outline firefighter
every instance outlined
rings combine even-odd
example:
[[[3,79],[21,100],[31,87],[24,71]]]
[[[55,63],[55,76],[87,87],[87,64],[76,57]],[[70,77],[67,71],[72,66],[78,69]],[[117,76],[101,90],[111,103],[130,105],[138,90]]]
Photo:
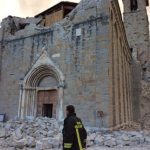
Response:
[[[87,134],[85,129],[81,121],[81,119],[79,119],[76,115],[74,106],[70,105],[66,107],[66,117],[64,121],[63,136],[63,150],[85,150],[86,146],[86,142]]]

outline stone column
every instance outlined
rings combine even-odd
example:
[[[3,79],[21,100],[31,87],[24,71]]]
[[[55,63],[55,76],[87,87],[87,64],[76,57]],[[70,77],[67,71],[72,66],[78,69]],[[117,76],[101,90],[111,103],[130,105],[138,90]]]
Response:
[[[25,104],[25,90],[23,86],[22,93],[22,97],[20,105],[20,115],[19,115],[22,120],[24,118]]]
[[[64,118],[63,106],[63,102],[64,90],[64,82],[63,82],[59,84],[58,91],[58,101],[56,114],[56,118],[60,121],[62,121]]]
[[[112,118],[113,126],[116,126],[116,107],[115,109],[116,104],[115,99],[116,99],[115,86],[115,56],[114,58],[115,54],[115,47],[114,34],[115,36],[114,31],[114,21],[113,19],[112,26],[112,56],[111,54],[112,60],[112,115],[113,117]]]
[[[129,58],[127,61],[127,79],[128,85],[127,83],[128,86],[128,90],[127,88],[128,92],[128,120],[129,122],[131,120],[130,116],[131,118],[131,114],[130,110],[131,112],[130,106],[131,108],[130,103],[130,89],[129,76]]]
[[[22,102],[23,90],[23,86],[21,82],[20,86],[20,90],[19,99],[18,112],[18,118],[21,118],[21,110]]]
[[[122,60],[121,62],[122,57],[121,59],[122,47],[120,38],[119,36],[118,41],[119,46],[117,47],[119,47],[118,52],[118,64],[119,78],[118,76],[119,84],[118,83],[119,91],[119,119],[121,125],[123,122],[122,115],[123,117],[123,113],[122,109],[123,111],[122,104],[123,99],[122,96]]]
[[[128,89],[126,88],[128,88],[127,84],[128,86],[127,81],[127,60],[125,51],[124,51],[125,55],[124,53],[124,82],[125,80],[124,84],[125,88],[124,87],[125,99],[125,108],[126,112],[125,110],[126,114],[125,112],[126,120],[125,124],[126,123],[128,122],[128,110],[129,112],[128,107]],[[125,50],[127,49],[123,49]]]
[[[26,89],[26,92],[24,104],[24,117],[28,116],[29,106],[30,97],[29,96],[29,91],[30,90]]]
[[[127,123],[129,120],[129,103],[128,90],[129,90],[128,87],[129,89],[128,84],[128,73],[127,62],[128,64],[127,56],[125,56],[125,70],[126,74],[125,72],[126,86],[126,103],[127,115],[126,113],[127,119]]]
[[[34,111],[37,107],[38,106],[33,104],[35,104],[35,101],[37,101],[36,93],[37,95],[36,90],[35,88],[33,91],[33,99],[31,105],[32,106],[31,110],[31,114],[33,117],[37,117],[36,116],[34,113]]]
[[[27,116],[37,117],[36,116],[34,113],[34,110],[36,110],[37,106],[35,106],[35,101],[37,101],[36,96],[35,98],[36,94],[36,89],[32,88],[34,89],[29,89],[28,93],[29,91],[28,95],[29,94],[28,98],[27,102],[28,100],[27,109]]]
[[[123,73],[123,99],[124,113],[124,124],[126,121],[126,111],[127,113],[126,104],[126,94],[125,96],[126,92],[126,88],[125,83],[126,83],[125,78],[125,61],[124,56],[125,58],[125,51],[124,53],[125,50],[123,46],[123,52],[122,59],[123,69],[122,67]]]
[[[114,85],[115,89],[115,103],[116,117],[116,125],[119,125],[119,99],[118,94],[119,96],[118,91],[119,91],[118,84],[118,48],[117,35],[118,37],[117,32],[117,26],[118,25],[114,24],[114,28],[115,26],[114,31],[114,37],[113,38],[115,39],[114,46],[115,44],[114,49],[114,71],[115,75],[114,73],[115,83],[115,87]]]
[[[119,117],[118,115],[119,119],[118,117],[119,121],[119,124],[121,124],[121,90],[120,86],[121,82],[120,81],[121,77],[120,64],[121,66],[120,61],[120,54],[121,48],[119,38],[119,34],[117,40],[118,45],[117,43],[118,47],[117,52],[117,64],[118,72],[117,70],[118,74],[117,76],[118,76],[117,82],[118,80],[118,105]]]
[[[111,56],[109,56],[110,60],[110,70],[109,68],[110,72],[110,127],[113,127],[114,125],[115,120],[114,119],[115,115],[114,110],[115,109],[114,106],[115,108],[114,103],[114,53],[113,55],[114,50],[113,31],[113,15],[111,10],[111,18],[110,29],[111,33],[110,31],[111,43],[109,54],[110,53],[109,55]]]
[[[131,68],[130,64],[128,64],[129,66],[129,71],[128,69],[129,73],[128,71],[129,75],[129,98],[130,112],[130,121],[133,121],[133,116],[132,107],[133,109],[132,104],[132,87],[131,74],[131,70],[130,66]]]

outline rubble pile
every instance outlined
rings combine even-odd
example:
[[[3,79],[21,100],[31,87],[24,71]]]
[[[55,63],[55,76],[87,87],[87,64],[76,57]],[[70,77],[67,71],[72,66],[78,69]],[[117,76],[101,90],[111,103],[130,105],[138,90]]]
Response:
[[[32,118],[26,120],[10,121],[6,122],[8,123],[0,124],[0,149],[3,150],[16,150],[14,149],[20,150],[18,149],[29,150],[61,150],[62,148],[62,125],[59,125],[57,121],[55,119],[43,118],[30,119]],[[88,135],[87,142],[87,150],[95,149],[95,146],[100,148],[103,147],[107,148],[108,147],[112,148],[123,147],[137,146],[139,147],[144,145],[146,146],[150,145],[150,131],[147,130],[143,131],[114,131],[102,130],[95,128],[87,128]]]
[[[141,121],[142,127],[144,129],[150,130],[150,113],[146,113],[148,114],[145,114]]]
[[[0,147],[7,149],[7,147],[12,147],[20,149],[27,148],[35,148],[38,150],[44,150],[54,148],[60,148],[62,144],[62,135],[60,131],[61,130],[59,126],[57,121],[55,119],[43,118],[38,118],[34,119],[30,119],[23,121],[10,121],[3,125],[1,123],[0,132]]]
[[[150,143],[150,131],[117,131],[112,131],[105,130],[101,131],[88,131],[87,147],[97,146],[110,147],[110,148],[117,147],[129,147],[140,146],[138,147],[145,145],[149,145]]]

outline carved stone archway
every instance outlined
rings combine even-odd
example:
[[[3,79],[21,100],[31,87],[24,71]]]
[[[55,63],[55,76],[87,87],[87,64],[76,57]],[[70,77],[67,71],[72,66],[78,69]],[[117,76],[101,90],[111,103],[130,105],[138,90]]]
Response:
[[[18,116],[23,119],[24,118],[28,116],[36,117],[37,109],[37,99],[38,85],[41,80],[45,77],[49,76],[53,77],[57,80],[58,84],[56,87],[54,87],[48,86],[50,87],[46,89],[57,89],[58,93],[58,99],[56,111],[56,117],[58,120],[62,120],[63,118],[63,99],[64,81],[64,77],[61,71],[56,65],[49,57],[46,51],[44,51],[28,73],[25,77],[22,84],[22,88],[20,90],[19,107],[18,112]]]

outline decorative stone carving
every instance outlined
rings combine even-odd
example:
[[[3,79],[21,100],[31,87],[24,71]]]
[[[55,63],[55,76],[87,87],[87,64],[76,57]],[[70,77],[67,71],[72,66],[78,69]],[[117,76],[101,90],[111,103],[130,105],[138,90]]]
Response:
[[[55,78],[58,82],[58,103],[56,114],[56,118],[59,120],[63,119],[63,87],[65,86],[59,86],[60,85],[64,85],[64,79],[65,81],[63,74],[59,68],[57,66],[49,57],[46,51],[44,50],[39,58],[28,73],[25,77],[23,81],[23,88],[20,94],[19,106],[18,115],[21,118],[23,118],[27,116],[32,116],[36,117],[37,107],[37,92],[38,84],[43,77],[47,76],[51,76]]]

